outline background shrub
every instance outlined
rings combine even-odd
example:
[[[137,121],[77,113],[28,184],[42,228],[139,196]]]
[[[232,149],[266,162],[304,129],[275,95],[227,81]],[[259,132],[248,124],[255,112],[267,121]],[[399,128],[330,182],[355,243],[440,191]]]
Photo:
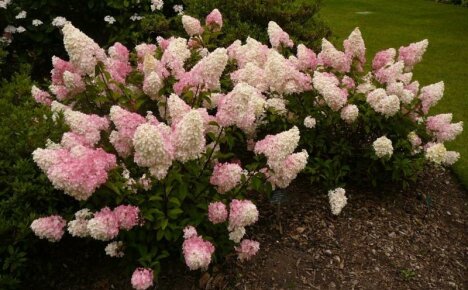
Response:
[[[19,72],[13,75],[8,79],[3,79],[0,84],[1,97],[0,102],[0,240],[0,289],[7,289],[17,287],[24,275],[31,271],[30,255],[36,253],[38,240],[31,231],[29,227],[32,221],[40,215],[54,212],[58,208],[68,213],[77,203],[54,189],[45,175],[40,172],[32,159],[31,152],[38,146],[43,146],[46,139],[57,140],[65,128],[60,121],[53,125],[50,112],[45,108],[37,106],[30,94],[31,81],[29,75],[29,67],[23,66]]]

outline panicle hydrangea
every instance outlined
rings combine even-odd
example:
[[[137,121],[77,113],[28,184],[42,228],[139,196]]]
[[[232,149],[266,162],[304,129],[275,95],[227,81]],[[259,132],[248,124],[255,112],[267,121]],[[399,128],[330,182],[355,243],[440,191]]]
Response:
[[[30,227],[35,234],[37,236],[42,239],[46,239],[51,242],[55,242],[59,241],[62,237],[64,233],[64,229],[66,222],[61,216],[57,215],[50,216],[36,219],[32,222]]]
[[[434,116],[428,117],[426,121],[426,126],[427,130],[431,132],[434,136],[438,142],[453,141],[463,130],[463,122],[461,121],[457,123],[451,123],[452,119],[452,114],[451,113],[447,114],[441,114]]]
[[[151,4],[150,7],[153,12],[156,10],[161,10],[163,8],[164,2],[163,0],[151,0]]]
[[[285,188],[297,177],[297,174],[303,170],[307,164],[308,154],[306,150],[303,150],[302,152],[290,154],[284,160],[276,161],[268,160],[268,164],[273,171],[274,172],[269,174],[269,180],[274,187]]]
[[[133,273],[132,275],[131,282],[133,288],[137,290],[145,290],[153,286],[153,270],[148,268],[137,268]]]
[[[410,90],[406,89],[404,83],[400,82],[393,82],[395,83],[388,84],[386,88],[386,91],[388,95],[397,95],[402,103],[406,104],[410,104],[413,100],[415,96],[415,94]]]
[[[129,230],[131,229],[135,226],[139,224],[140,219],[139,214],[140,216],[140,211],[138,207],[137,206],[127,205],[119,205],[118,207],[114,208],[114,210],[113,211],[118,221],[120,230],[121,229]]]
[[[135,50],[137,53],[137,57],[141,60],[143,60],[144,59],[146,55],[154,55],[156,51],[157,47],[157,46],[153,44],[142,43],[135,46]]]
[[[139,114],[130,112],[118,106],[112,106],[110,110],[110,119],[115,124],[116,130],[112,131],[109,140],[116,150],[120,156],[124,157],[128,157],[131,153],[133,148],[133,137],[136,130],[138,126],[146,122],[145,118]]]
[[[231,73],[230,77],[234,84],[243,83],[247,83],[247,84],[256,88],[260,91],[266,91],[269,87],[267,82],[266,75],[264,70],[253,63],[249,62],[244,67],[237,70]]]
[[[338,87],[339,81],[333,74],[324,73],[317,71],[315,71],[312,79],[314,88],[322,95],[326,103],[332,110],[337,111],[345,105],[347,101],[347,91],[342,89]]]
[[[175,158],[181,162],[185,162],[191,160],[196,159],[204,152],[206,143],[204,132],[204,121],[200,113],[196,110],[191,110],[182,118],[180,122],[176,124],[173,130],[173,134],[175,151]]]
[[[67,228],[69,233],[74,237],[85,237],[89,236],[89,232],[87,227],[88,221],[93,215],[90,211],[90,210],[85,208],[75,213],[75,219],[69,222],[68,221],[68,226]]]
[[[256,40],[252,38],[248,37],[246,41],[246,44],[242,45],[241,41],[237,40],[234,42],[227,48],[229,57],[232,59],[236,60],[239,68],[243,68],[247,63],[252,63],[259,67],[263,67],[267,60],[268,54],[270,50],[267,46]]]
[[[284,99],[277,97],[273,97],[275,98],[270,98],[266,100],[265,107],[267,109],[272,109],[276,115],[277,114],[283,117],[288,112],[286,106],[286,102]]]
[[[167,100],[167,109],[172,124],[176,124],[179,123],[186,114],[191,111],[191,107],[183,100],[177,95],[175,94],[171,94]]]
[[[40,103],[47,106],[50,106],[52,102],[52,99],[49,93],[40,89],[34,85],[33,84],[31,91],[31,93],[37,103]]]
[[[229,240],[234,241],[232,242],[238,243],[241,241],[244,236],[246,232],[245,227],[236,227],[232,229],[231,230],[229,233]]]
[[[268,27],[267,31],[269,38],[271,44],[273,48],[280,48],[280,46],[289,47],[293,47],[294,43],[293,42],[290,38],[288,34],[284,31],[282,29],[276,22],[272,21],[268,22]]]
[[[329,67],[331,67],[340,72],[349,72],[350,70],[351,64],[350,60],[345,53],[338,50],[326,39],[322,39],[322,51],[318,55],[318,60],[319,64]]]
[[[215,248],[211,242],[203,240],[203,238],[197,235],[195,230],[195,234],[191,233],[191,235],[186,237],[184,236],[185,239],[182,246],[185,262],[190,270],[195,270],[199,269],[206,270],[211,262],[211,257],[215,250]],[[186,232],[192,232],[193,230],[191,229]]]
[[[107,70],[110,74],[113,80],[119,83],[125,83],[125,79],[132,69],[129,62],[129,51],[125,46],[118,42],[117,42],[108,49],[109,58],[107,58],[106,65]]]
[[[213,202],[209,204],[208,209],[208,217],[210,221],[214,224],[216,224],[221,223],[226,221],[228,216],[228,212],[225,204],[221,202]]]
[[[310,116],[308,116],[304,118],[304,125],[305,127],[310,129],[315,127],[316,125],[316,119]]]
[[[116,157],[106,152],[100,148],[96,149],[89,148],[81,145],[75,145],[71,148],[48,148],[44,149],[40,148],[36,149],[33,153],[33,159],[44,172],[55,187],[78,200],[86,200],[93,194],[96,189],[107,181],[108,175],[108,171],[116,166]]]
[[[295,126],[287,131],[282,132],[275,135],[268,135],[262,140],[256,142],[254,150],[255,154],[263,154],[270,160],[282,160],[288,156],[288,155],[292,154],[298,145],[300,137],[300,133],[298,128]]]
[[[184,14],[183,13],[183,5],[174,5],[173,8],[174,11],[180,15]]]
[[[243,172],[242,168],[238,164],[234,163],[217,163],[214,167],[212,175],[210,179],[210,183],[216,186],[217,191],[220,193],[225,193],[236,187],[240,183]]]
[[[178,79],[182,76],[185,71],[184,66],[185,61],[190,57],[191,53],[187,45],[187,40],[183,38],[170,38],[169,43],[162,56],[161,61],[166,67],[170,69],[173,75]]]
[[[174,150],[171,139],[171,130],[164,124],[160,124],[156,126],[148,123],[144,123],[137,128],[133,137],[133,145],[135,149],[135,154],[134,159],[136,164],[143,167],[150,167],[150,173],[159,180],[163,179],[166,175],[169,168],[171,166],[174,155]]]
[[[110,24],[112,24],[116,22],[115,18],[112,16],[108,15],[104,17],[104,21]]]
[[[197,236],[198,234],[196,230],[193,226],[188,226],[183,229],[184,235],[183,234],[184,239],[188,239],[192,237]]]
[[[340,115],[342,120],[349,124],[354,122],[357,118],[359,114],[359,110],[357,106],[353,104],[348,104],[350,105],[346,105],[341,111]]]
[[[174,85],[174,91],[178,94],[182,93],[186,87],[190,87],[194,88],[199,87],[204,90],[220,90],[220,78],[227,64],[228,59],[227,50],[224,48],[218,48],[199,61],[190,71],[183,74],[179,82]]]
[[[61,16],[58,16],[54,18],[51,24],[56,27],[62,27],[69,22],[65,18]]]
[[[239,227],[245,227],[254,224],[258,219],[258,211],[256,206],[249,200],[243,200],[233,199],[230,204],[229,217],[229,225],[228,229],[231,231]]]
[[[214,27],[218,29],[221,29],[223,25],[223,20],[222,15],[218,9],[213,9],[207,16],[205,22],[206,25],[209,26]]]
[[[460,153],[455,151],[447,151],[445,155],[444,159],[442,162],[442,164],[449,166],[452,165],[458,161],[460,157]]]
[[[281,94],[286,94],[299,93],[311,89],[311,80],[310,76],[299,71],[292,63],[287,60],[278,52],[273,49],[269,51],[264,70],[267,83],[271,91]]]
[[[6,9],[7,7],[11,2],[11,0],[0,0],[0,8]]]
[[[94,114],[88,115],[78,111],[75,111],[55,101],[53,101],[51,105],[52,112],[62,112],[64,115],[65,123],[70,127],[71,131],[84,137],[89,143],[94,145],[99,142],[100,138],[100,131],[107,130],[109,126],[109,121],[107,118],[98,116]]]
[[[333,190],[330,190],[328,193],[329,201],[332,213],[335,215],[339,215],[344,207],[346,206],[347,202],[347,198],[345,194],[345,190],[342,188],[337,188]]]
[[[427,48],[428,44],[428,40],[426,39],[415,43],[412,43],[408,46],[404,47],[400,47],[398,52],[399,54],[397,59],[403,61],[407,70],[411,70],[413,67],[415,65],[421,61],[424,54]]]
[[[409,133],[407,137],[413,148],[413,149],[417,149],[420,145],[421,147],[422,142],[421,138],[417,135],[415,131],[413,131]]]
[[[425,152],[425,156],[428,160],[437,164],[442,164],[445,160],[445,159],[447,152],[446,148],[445,148],[444,144],[440,143],[430,143],[426,145]]]
[[[353,60],[355,57],[357,60],[357,67],[359,71],[363,71],[363,66],[366,62],[365,55],[366,49],[365,44],[360,31],[359,28],[355,28],[352,32],[344,42],[345,54],[349,60]]]
[[[443,96],[444,92],[444,82],[442,81],[437,83],[426,86],[422,88],[421,87],[420,93],[418,97],[421,100],[422,110],[425,114],[427,114],[430,108],[438,103]]]
[[[377,53],[374,58],[372,63],[372,67],[374,71],[377,71],[386,66],[389,65],[393,64],[395,61],[396,54],[396,50],[394,48],[390,48],[385,50],[384,50]]]
[[[375,77],[379,82],[383,84],[387,84],[392,83],[398,80],[403,73],[404,65],[403,61],[399,61],[397,62],[392,64],[381,68],[375,72]]]
[[[354,89],[356,85],[354,80],[350,77],[348,76],[344,76],[341,81],[341,84],[345,86],[348,89]]]
[[[374,90],[367,94],[366,100],[373,109],[377,112],[387,117],[390,117],[396,114],[400,109],[400,101],[397,95],[387,95],[386,91],[382,87]]]
[[[64,45],[72,63],[84,73],[91,76],[94,76],[96,66],[98,61],[105,61],[105,53],[103,49],[90,38],[78,29],[73,26],[69,21],[63,26],[62,30],[64,38]]]
[[[250,260],[252,257],[256,255],[260,248],[260,246],[259,242],[253,240],[245,239],[244,238],[238,247],[235,247],[235,249],[238,254],[238,259],[241,261]]]
[[[201,25],[199,20],[193,17],[187,15],[183,15],[182,18],[182,23],[184,28],[188,35],[192,36],[199,35],[203,34],[203,30],[204,31]]]
[[[217,122],[222,126],[228,126],[235,125],[245,131],[250,132],[255,125],[256,118],[263,113],[265,101],[264,98],[257,89],[245,83],[240,83],[235,86],[233,90],[218,101],[218,108],[216,116]]]
[[[315,69],[317,65],[317,57],[313,50],[312,50],[308,48],[304,45],[300,43],[297,47],[297,68],[302,71],[309,70],[315,70]]]
[[[119,258],[124,256],[123,247],[123,242],[121,241],[116,241],[109,243],[105,248],[105,254],[111,257],[115,257]]]
[[[143,84],[143,92],[149,96],[153,99],[156,99],[160,90],[162,89],[164,85],[163,81],[160,77],[157,72],[152,72],[145,76]]]
[[[112,210],[106,207],[100,210],[100,211],[95,213],[94,217],[89,220],[87,226],[89,233],[91,237],[97,240],[106,241],[110,240],[114,238],[118,235],[119,231],[119,221],[116,215]]]
[[[17,19],[23,19],[27,17],[27,12],[23,10],[19,12],[15,17]]]
[[[389,157],[393,155],[393,150],[392,141],[385,136],[384,136],[377,138],[373,143],[373,148],[377,157],[381,158],[385,157]]]
[[[37,27],[38,26],[42,25],[43,23],[41,20],[37,19],[33,19],[32,21],[32,25]]]

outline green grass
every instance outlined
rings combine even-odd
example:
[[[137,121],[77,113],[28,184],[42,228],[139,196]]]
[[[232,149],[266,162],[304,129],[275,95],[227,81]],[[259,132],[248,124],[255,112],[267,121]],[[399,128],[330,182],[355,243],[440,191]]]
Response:
[[[333,42],[337,44],[342,42],[355,27],[359,27],[366,43],[368,64],[372,61],[373,55],[378,51],[392,47],[397,49],[401,46],[427,38],[429,42],[429,47],[421,63],[417,65],[414,71],[414,79],[418,79],[422,86],[443,80],[445,84],[445,94],[443,99],[431,110],[430,114],[453,112],[455,122],[464,120],[465,130],[455,141],[446,144],[449,149],[459,151],[462,157],[454,166],[454,170],[464,185],[468,188],[468,8],[452,5],[442,4],[427,0],[338,0],[324,0],[321,14],[333,31]],[[373,13],[367,14],[358,14],[357,12],[369,11]]]

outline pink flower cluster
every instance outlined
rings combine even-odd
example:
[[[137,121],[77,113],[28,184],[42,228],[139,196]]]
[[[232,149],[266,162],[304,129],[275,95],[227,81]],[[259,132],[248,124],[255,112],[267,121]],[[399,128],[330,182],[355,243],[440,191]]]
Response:
[[[426,126],[428,131],[432,133],[438,142],[453,141],[463,130],[463,122],[451,123],[452,119],[452,114],[450,113],[448,114],[441,114],[434,116],[428,117],[426,121]]]
[[[215,9],[207,15],[205,22],[207,26],[216,28],[217,29],[221,29],[223,25],[223,22],[222,15],[218,9]]]
[[[131,283],[134,289],[139,290],[145,290],[153,286],[153,270],[152,270],[148,268],[138,268],[132,273]]]
[[[214,224],[216,224],[221,223],[226,221],[228,216],[228,212],[225,204],[221,202],[214,202],[209,204],[208,209],[208,217],[210,221]]]
[[[31,223],[31,228],[35,235],[42,239],[46,239],[51,242],[55,242],[59,241],[62,237],[64,233],[64,229],[66,222],[61,216],[55,215],[36,219]]]
[[[237,248],[236,246],[235,249],[238,254],[238,259],[241,261],[249,260],[254,256],[256,255],[260,248],[260,246],[259,242],[247,239],[244,239]]]
[[[185,262],[190,270],[195,270],[199,269],[206,270],[211,262],[211,257],[215,250],[215,248],[211,242],[203,240],[203,238],[197,234],[196,230],[192,227],[187,227],[184,231],[184,241],[182,246]]]
[[[121,229],[130,230],[139,223],[139,208],[135,206],[125,205],[121,205],[112,210],[107,207],[102,209],[98,212],[94,213],[94,217],[87,222],[87,228],[90,236],[95,239],[105,241],[110,240],[116,237]]]
[[[280,46],[289,47],[293,47],[294,43],[293,42],[290,38],[288,34],[284,31],[282,29],[276,22],[272,21],[268,22],[268,27],[267,31],[269,36],[270,42],[273,48],[279,48]]]
[[[118,106],[112,106],[110,112],[110,118],[115,126],[116,130],[112,131],[109,140],[121,157],[128,157],[132,152],[133,146],[132,142],[134,134],[138,127],[140,125],[146,122],[145,118],[139,114],[130,112]]]
[[[214,167],[212,175],[210,179],[211,184],[216,186],[219,193],[225,193],[236,187],[240,182],[243,171],[241,167],[237,164],[233,163],[217,163]]]

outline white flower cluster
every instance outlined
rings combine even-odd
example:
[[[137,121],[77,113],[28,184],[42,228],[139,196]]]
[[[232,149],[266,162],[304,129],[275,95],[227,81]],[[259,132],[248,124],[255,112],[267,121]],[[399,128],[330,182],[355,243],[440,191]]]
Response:
[[[373,146],[376,156],[380,158],[392,156],[393,152],[393,150],[392,141],[385,136],[383,136],[373,141]]]
[[[314,88],[322,95],[326,103],[332,110],[337,111],[345,105],[347,101],[347,95],[338,86],[340,81],[336,77],[325,74],[327,73],[322,73],[316,70],[312,78]]]
[[[304,120],[304,126],[307,128],[314,128],[316,125],[316,119],[310,116],[307,116]]]
[[[382,114],[387,117],[395,115],[400,109],[400,99],[395,95],[388,95],[384,89],[380,88],[372,91],[367,95],[367,101],[372,108],[377,112]]]
[[[198,158],[205,149],[206,142],[204,134],[204,124],[203,119],[199,112],[195,110],[191,110],[191,111],[187,113],[177,125],[174,134],[175,158],[180,161],[184,162]]]
[[[340,115],[342,120],[349,124],[354,122],[357,118],[359,114],[359,110],[357,106],[353,104],[352,104],[345,106],[341,111]]]
[[[116,19],[112,16],[108,15],[104,17],[104,21],[112,25],[112,24],[116,22]]]
[[[329,201],[332,213],[335,215],[339,215],[344,207],[346,206],[347,202],[347,198],[345,194],[345,190],[342,188],[337,188],[333,190],[330,190],[328,193]]]
[[[164,1],[162,0],[151,0],[151,5],[150,7],[153,12],[156,10],[161,10],[164,4]]]
[[[85,237],[89,236],[89,232],[87,227],[88,221],[92,216],[93,215],[91,211],[89,209],[85,208],[86,209],[82,209],[75,213],[75,219],[68,222],[68,232],[74,237]]]
[[[123,249],[124,245],[122,241],[116,241],[109,243],[105,248],[105,252],[108,256],[112,257],[116,257],[119,258],[124,256],[124,254]]]

